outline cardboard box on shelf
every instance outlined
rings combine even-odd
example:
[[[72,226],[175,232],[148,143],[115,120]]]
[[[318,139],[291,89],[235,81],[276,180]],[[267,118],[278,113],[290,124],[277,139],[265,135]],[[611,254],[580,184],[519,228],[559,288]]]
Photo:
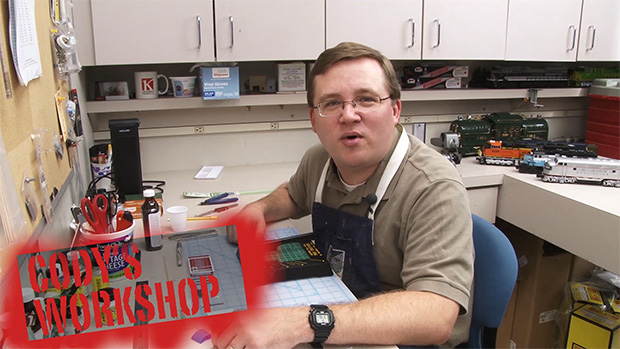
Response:
[[[412,88],[415,89],[446,88],[448,89],[461,88],[462,86],[460,77],[436,77],[438,78],[433,78],[429,80],[425,80],[422,78],[418,80],[418,84]]]
[[[287,92],[306,91],[306,68],[305,63],[290,63],[278,64],[278,92]]]
[[[235,99],[239,99],[239,67],[201,67],[200,80],[201,78],[201,94],[204,100]]]
[[[566,348],[620,348],[620,315],[607,312],[595,305],[586,305],[577,309],[571,313],[566,344]]]
[[[514,315],[516,304],[516,288],[515,288],[509,302],[501,324],[497,331],[496,340],[496,349],[507,349],[511,348],[512,329],[514,321]]]
[[[555,347],[561,340],[559,330],[555,317],[564,297],[564,288],[570,277],[571,254],[517,227],[498,219],[496,223],[508,237],[514,246],[519,262],[519,273],[516,290],[516,298],[511,339],[516,348],[546,348]]]
[[[401,84],[403,88],[407,88],[422,89],[429,88],[434,86],[446,88],[461,88],[461,78],[465,78],[469,76],[469,70],[468,66],[445,65],[424,65],[420,66],[403,66],[403,75],[401,79]],[[418,87],[423,85],[427,85],[424,87]],[[432,81],[434,83],[427,84]]]

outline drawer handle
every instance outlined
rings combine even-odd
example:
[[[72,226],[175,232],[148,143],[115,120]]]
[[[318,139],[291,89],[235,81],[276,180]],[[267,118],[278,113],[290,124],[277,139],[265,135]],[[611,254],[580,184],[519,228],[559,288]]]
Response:
[[[231,31],[231,40],[230,47],[231,49],[234,45],[234,21],[233,16],[229,16],[230,25]]]
[[[595,41],[596,27],[591,25],[591,26],[588,27],[588,32],[591,32],[591,42],[590,47],[587,48],[586,51],[590,51],[594,49],[595,43]]]
[[[411,34],[411,40],[410,45],[406,46],[409,48],[411,48],[414,46],[415,40],[415,22],[413,18],[408,19],[408,21],[409,22],[410,22],[412,27]]]
[[[200,15],[197,15],[196,17],[198,32],[198,47],[200,50],[202,43],[201,24],[201,19]]]
[[[570,25],[569,28],[569,33],[573,32],[572,33],[572,43],[571,47],[567,49],[567,53],[568,51],[572,51],[575,49],[576,39],[576,28],[574,25]]]
[[[441,24],[439,20],[437,19],[435,19],[434,22],[436,24],[437,30],[437,39],[436,44],[432,47],[435,48],[436,48],[440,46],[441,28]]]

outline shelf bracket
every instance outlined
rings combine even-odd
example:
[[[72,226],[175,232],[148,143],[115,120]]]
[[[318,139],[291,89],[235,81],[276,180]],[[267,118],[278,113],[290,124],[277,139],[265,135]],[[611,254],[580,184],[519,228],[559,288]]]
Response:
[[[537,99],[538,97],[538,93],[539,89],[531,88],[528,90],[529,96],[528,98],[531,104],[532,103],[535,107],[540,108],[545,106],[541,104],[539,104]]]

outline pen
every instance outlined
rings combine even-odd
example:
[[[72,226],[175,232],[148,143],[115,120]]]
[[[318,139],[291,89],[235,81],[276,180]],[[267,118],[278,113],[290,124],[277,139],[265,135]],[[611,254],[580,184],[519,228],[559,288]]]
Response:
[[[204,201],[199,204],[201,205],[213,205],[229,203],[235,202],[239,200],[238,198],[225,198],[223,199],[219,199],[215,201],[209,201],[210,199]]]
[[[201,204],[207,205],[211,203],[213,203],[228,196],[229,194],[228,192],[224,192],[224,193],[218,195],[207,199],[202,202]]]
[[[203,216],[199,217],[188,217],[187,220],[188,221],[207,220],[216,220],[217,218],[217,216]]]

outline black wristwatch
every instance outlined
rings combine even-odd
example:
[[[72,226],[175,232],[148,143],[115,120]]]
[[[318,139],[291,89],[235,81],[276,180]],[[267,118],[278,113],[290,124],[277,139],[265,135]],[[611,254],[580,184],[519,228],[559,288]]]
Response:
[[[315,334],[313,343],[324,343],[330,335],[332,329],[334,328],[335,320],[333,312],[325,305],[311,305],[311,309],[309,315],[309,322],[312,329],[314,330]]]

